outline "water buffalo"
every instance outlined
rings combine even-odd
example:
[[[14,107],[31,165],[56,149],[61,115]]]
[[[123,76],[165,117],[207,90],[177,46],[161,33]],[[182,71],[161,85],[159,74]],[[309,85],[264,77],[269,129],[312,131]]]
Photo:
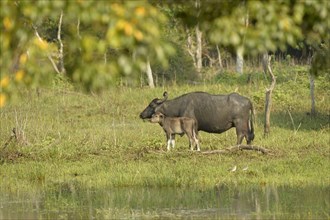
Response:
[[[151,116],[150,122],[155,123],[159,123],[160,125],[164,130],[166,134],[167,140],[167,149],[169,152],[171,144],[174,149],[175,143],[175,134],[177,134],[181,135],[185,134],[188,136],[190,149],[194,150],[195,145],[197,147],[197,151],[200,151],[199,143],[198,138],[197,123],[195,119],[194,118],[182,117],[168,117],[163,114],[159,112],[157,112]]]
[[[155,112],[160,112],[169,117],[186,117],[195,118],[197,122],[199,130],[211,133],[221,133],[233,127],[236,127],[237,140],[237,144],[240,145],[244,137],[249,145],[254,138],[254,131],[252,118],[254,114],[253,105],[249,99],[236,93],[232,93],[227,95],[214,95],[204,92],[191,92],[178,97],[171,100],[167,100],[168,96],[167,92],[164,92],[162,99],[157,98],[153,99],[150,103],[140,114],[140,119],[150,119]]]

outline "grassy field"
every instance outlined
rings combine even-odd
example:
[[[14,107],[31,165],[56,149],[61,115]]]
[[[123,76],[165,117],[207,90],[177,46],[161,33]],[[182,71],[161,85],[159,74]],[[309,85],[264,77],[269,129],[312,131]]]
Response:
[[[137,186],[164,187],[188,187],[207,188],[222,185],[260,185],[270,184],[295,186],[310,185],[330,185],[329,101],[330,87],[328,78],[320,77],[316,80],[316,102],[318,114],[314,119],[307,114],[310,110],[309,83],[306,68],[300,67],[284,71],[280,68],[276,69],[277,83],[273,96],[273,106],[271,116],[271,133],[267,138],[263,138],[264,104],[264,92],[269,83],[264,78],[262,73],[252,74],[251,82],[247,84],[247,76],[219,75],[210,82],[205,82],[195,85],[173,85],[155,89],[118,87],[109,89],[101,94],[86,94],[73,89],[68,83],[54,83],[53,88],[23,91],[19,98],[1,110],[0,145],[0,186],[3,191],[32,191],[38,189],[50,189],[58,187],[92,188]],[[255,131],[256,136],[253,144],[269,149],[273,153],[268,155],[250,151],[241,151],[224,154],[205,155],[188,151],[187,137],[177,137],[176,149],[170,152],[165,152],[166,148],[165,136],[160,126],[142,121],[138,116],[152,99],[161,96],[164,90],[168,91],[170,99],[187,92],[200,91],[222,94],[235,91],[250,98],[253,102],[256,110]],[[221,134],[211,134],[200,132],[202,151],[225,148],[234,145],[236,141],[235,128]],[[5,146],[15,126],[18,140],[13,140]],[[232,173],[227,170],[236,165],[238,170]],[[241,169],[248,165],[247,172]]]

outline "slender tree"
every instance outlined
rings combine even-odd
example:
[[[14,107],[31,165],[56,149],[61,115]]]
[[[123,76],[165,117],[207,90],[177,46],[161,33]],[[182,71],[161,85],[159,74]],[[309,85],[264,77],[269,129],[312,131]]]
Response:
[[[221,52],[218,45],[216,45],[216,46],[218,57],[219,66],[222,71],[223,68],[222,60],[221,53]]]
[[[202,69],[202,33],[200,29],[199,30],[199,26],[198,23],[195,29],[196,33],[196,66],[198,73],[200,73]]]
[[[266,87],[265,100],[265,115],[264,132],[264,136],[267,136],[270,132],[270,119],[272,103],[272,93],[274,89],[276,84],[276,80],[275,75],[274,75],[270,64],[271,58],[272,57],[265,53],[263,57],[266,68],[266,74],[269,73],[271,77],[271,83],[269,87],[267,89]]]
[[[149,57],[146,64],[146,72],[148,79],[148,84],[150,88],[154,88],[155,87],[153,78],[152,71],[149,59]]]
[[[244,52],[244,51],[243,47],[239,47],[238,49],[237,47],[236,54],[236,72],[240,74],[243,74],[244,60],[243,56]]]
[[[64,47],[63,44],[61,36],[62,25],[63,15],[63,11],[61,11],[61,12],[58,24],[58,29],[57,38],[59,46],[59,52],[58,56],[59,60],[58,65],[58,69],[61,74],[65,74],[66,72],[64,65],[64,61],[63,48]]]
[[[309,74],[310,88],[311,105],[311,116],[315,116],[316,114],[315,99],[314,91],[315,89],[315,85],[314,76],[313,74]]]

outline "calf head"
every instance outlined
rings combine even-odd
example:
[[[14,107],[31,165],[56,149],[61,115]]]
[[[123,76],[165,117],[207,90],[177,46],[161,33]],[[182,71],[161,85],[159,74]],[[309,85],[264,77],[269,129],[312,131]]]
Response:
[[[152,100],[149,104],[140,114],[140,118],[142,119],[146,119],[151,118],[154,113],[156,112],[156,108],[160,106],[167,100],[168,96],[167,92],[165,91],[163,94],[163,98],[161,99],[156,98]]]
[[[162,113],[158,112],[154,113],[156,114],[153,114],[150,120],[150,122],[155,123],[161,123],[164,119],[164,115]]]

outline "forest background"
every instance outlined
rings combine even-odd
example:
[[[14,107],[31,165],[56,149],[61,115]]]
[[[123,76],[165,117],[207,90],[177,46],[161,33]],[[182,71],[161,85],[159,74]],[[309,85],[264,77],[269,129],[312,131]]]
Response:
[[[321,72],[329,73],[329,63],[326,58],[329,54],[329,4],[325,1],[220,1],[197,1],[180,2],[137,1],[111,2],[107,3],[96,1],[1,1],[1,107],[15,94],[19,85],[35,87],[49,83],[56,77],[63,77],[79,84],[88,91],[96,92],[114,85],[147,85],[151,87],[163,85],[167,82],[196,82],[205,80],[223,72],[249,73],[261,67],[266,54],[275,54],[275,60],[291,64],[300,64],[311,65],[311,76]]]

